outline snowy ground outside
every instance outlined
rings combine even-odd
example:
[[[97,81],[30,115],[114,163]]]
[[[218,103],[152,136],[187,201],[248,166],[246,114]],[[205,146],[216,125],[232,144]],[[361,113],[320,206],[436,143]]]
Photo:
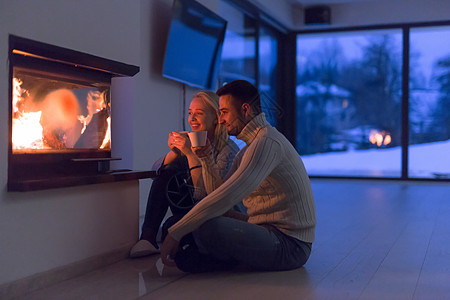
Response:
[[[301,156],[309,175],[346,176],[396,177],[400,177],[401,173],[401,147],[397,147],[386,149],[356,150],[345,152],[335,152]],[[409,177],[416,178],[450,178],[450,140],[446,141],[409,146]]]

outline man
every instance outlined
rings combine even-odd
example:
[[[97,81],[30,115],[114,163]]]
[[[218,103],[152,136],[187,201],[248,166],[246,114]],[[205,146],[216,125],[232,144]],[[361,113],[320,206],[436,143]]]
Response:
[[[217,188],[201,201],[182,219],[171,227],[162,247],[161,254],[164,264],[177,267],[186,272],[199,272],[226,269],[237,264],[244,264],[259,270],[287,270],[301,267],[309,257],[314,239],[316,221],[314,200],[309,179],[303,164],[298,154],[286,138],[267,122],[261,110],[259,93],[255,87],[246,81],[232,81],[218,90],[221,115],[218,121],[227,128],[228,133],[246,142],[246,146],[235,157],[229,176],[224,183],[212,172],[210,155],[201,155],[202,151],[196,148],[202,162],[203,172],[205,180],[211,180]],[[230,208],[241,200],[247,208],[248,218],[231,218],[224,215]]]

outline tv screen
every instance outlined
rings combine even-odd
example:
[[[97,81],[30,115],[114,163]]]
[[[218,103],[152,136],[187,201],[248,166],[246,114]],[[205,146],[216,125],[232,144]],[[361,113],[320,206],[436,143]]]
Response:
[[[167,43],[163,71],[163,76],[192,86],[207,89],[212,89],[215,82],[226,28],[227,22],[216,14],[194,0],[175,0],[173,5],[171,26]]]

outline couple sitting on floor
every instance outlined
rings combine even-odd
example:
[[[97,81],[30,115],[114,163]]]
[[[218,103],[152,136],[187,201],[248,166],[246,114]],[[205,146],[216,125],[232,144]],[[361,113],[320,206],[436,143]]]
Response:
[[[165,157],[158,176],[154,180],[150,192],[140,241],[131,249],[130,256],[135,257],[159,252],[156,236],[169,205],[173,215],[163,224],[161,255],[163,263],[168,266],[175,266],[186,272],[200,272],[229,269],[241,263],[258,270],[287,270],[301,267],[308,259],[311,251],[316,221],[314,200],[309,179],[300,157],[288,140],[267,122],[261,110],[259,93],[253,85],[243,80],[238,80],[225,85],[215,93],[203,91],[194,95],[189,108],[189,123],[193,131],[206,130],[208,138],[205,147],[192,147],[186,134],[174,132],[170,133],[168,143],[171,150]],[[182,196],[173,201],[171,193],[176,176],[181,176],[187,184],[175,193]],[[240,150],[227,135],[235,136],[247,144]],[[196,204],[192,207],[179,205],[183,199],[191,199]],[[242,203],[245,208],[243,213],[241,209]]]

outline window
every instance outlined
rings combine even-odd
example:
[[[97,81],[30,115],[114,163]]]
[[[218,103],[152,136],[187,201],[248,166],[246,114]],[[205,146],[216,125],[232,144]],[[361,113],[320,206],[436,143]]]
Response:
[[[277,89],[276,85],[278,73],[278,44],[279,34],[276,29],[262,21],[259,17],[259,11],[255,10],[248,12],[237,6],[235,1],[228,1],[224,0],[219,2],[219,14],[228,21],[227,29],[225,37],[219,74],[218,85],[221,86],[231,81],[241,79],[249,81],[259,89],[261,96],[261,105],[264,112],[269,123],[276,125],[277,118],[281,116],[281,111],[278,106],[276,97]]]
[[[410,69],[409,78],[410,82],[409,99],[409,166],[409,177],[430,178],[449,178],[450,170],[450,50],[450,27],[442,27],[412,28],[410,32]]]
[[[293,142],[301,156],[310,175],[338,177],[450,179],[450,118],[450,22],[392,25],[339,29],[321,29],[297,33],[296,53],[292,53],[291,36],[277,25],[266,21],[249,1],[219,0],[219,14],[228,21],[218,82],[219,86],[236,79],[245,79],[256,85],[261,92],[262,108],[271,124],[278,127]],[[293,79],[289,63],[296,54],[297,71],[297,83]],[[276,87],[283,82],[283,90]],[[292,95],[295,88],[295,99]]]
[[[239,9],[224,1],[219,1],[219,14],[228,21],[222,53],[221,64],[219,71],[219,87],[234,80],[244,79],[256,85],[256,57],[255,53],[256,49],[256,37],[257,29],[255,20],[246,15]]]
[[[277,118],[280,115],[281,111],[278,107],[276,101],[276,95],[277,67],[278,41],[275,33],[267,27],[261,26],[259,33],[259,83],[262,109],[266,116],[267,121],[275,127]]]
[[[297,62],[298,68],[296,92],[297,102],[297,130],[296,145],[310,175],[328,176],[401,177],[401,110],[402,88],[402,35],[400,29],[337,33],[299,34],[297,40]]]

